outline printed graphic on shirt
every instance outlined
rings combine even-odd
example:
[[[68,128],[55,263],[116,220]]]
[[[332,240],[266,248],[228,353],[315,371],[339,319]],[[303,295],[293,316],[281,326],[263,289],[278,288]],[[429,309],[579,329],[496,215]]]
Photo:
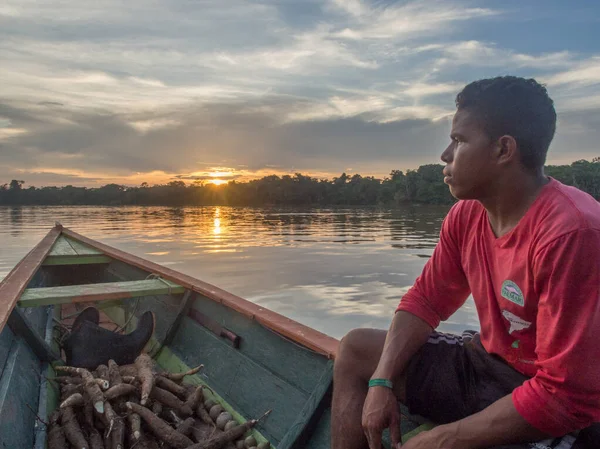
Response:
[[[524,298],[523,294],[521,290],[517,285],[517,284],[510,280],[505,280],[502,285],[501,292],[502,297],[522,307],[524,306]]]
[[[524,320],[507,310],[503,310],[502,315],[509,321],[510,325],[509,334],[525,329],[529,328],[532,323]]]
[[[517,340],[513,342],[511,346],[512,346],[512,348],[518,349],[520,344],[520,340]]]

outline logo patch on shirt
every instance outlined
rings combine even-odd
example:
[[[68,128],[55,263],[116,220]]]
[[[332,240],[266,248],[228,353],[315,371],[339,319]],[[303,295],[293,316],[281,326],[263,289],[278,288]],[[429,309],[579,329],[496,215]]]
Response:
[[[521,318],[506,310],[502,310],[502,315],[509,321],[510,325],[509,334],[525,329],[529,328],[532,323],[524,320]]]
[[[523,294],[521,290],[517,285],[517,284],[510,280],[505,280],[502,285],[501,292],[502,297],[522,307],[524,306],[524,298]]]

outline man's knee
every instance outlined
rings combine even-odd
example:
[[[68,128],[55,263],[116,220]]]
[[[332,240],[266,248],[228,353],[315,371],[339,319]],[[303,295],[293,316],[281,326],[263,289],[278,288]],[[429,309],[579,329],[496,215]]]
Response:
[[[359,329],[354,329],[347,333],[342,339],[339,346],[337,357],[338,360],[346,360],[359,358],[361,354],[365,352],[365,347],[368,343],[371,329],[367,329],[357,328]]]
[[[335,363],[336,367],[342,366],[346,369],[358,368],[374,370],[379,360],[385,340],[386,331],[359,328],[351,331],[343,337],[340,343],[336,357]]]

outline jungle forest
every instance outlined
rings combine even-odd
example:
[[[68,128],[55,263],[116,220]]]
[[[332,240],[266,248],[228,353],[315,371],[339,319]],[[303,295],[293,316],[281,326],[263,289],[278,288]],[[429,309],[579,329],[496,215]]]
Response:
[[[151,186],[146,183],[134,187],[115,184],[108,184],[98,188],[78,187],[70,185],[59,187],[42,187],[28,186],[24,180],[13,180],[5,184],[0,184],[0,205],[108,205],[113,206],[130,205],[195,206],[214,205],[229,206],[334,206],[373,205],[391,207],[406,204],[429,204],[448,205],[455,202],[443,180],[441,164],[428,164],[406,172],[393,170],[383,179],[357,174],[349,175],[345,173],[331,179],[319,179],[301,174],[279,176],[273,175],[244,182],[231,181],[221,185],[205,182],[186,183],[180,180],[174,180],[165,184]],[[600,156],[591,161],[579,160],[569,165],[550,165],[545,167],[545,173],[565,184],[575,186],[600,200]]]

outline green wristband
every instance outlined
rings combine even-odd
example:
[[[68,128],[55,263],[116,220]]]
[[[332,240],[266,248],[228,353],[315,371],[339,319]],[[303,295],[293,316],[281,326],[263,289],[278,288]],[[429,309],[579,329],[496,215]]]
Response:
[[[369,380],[369,387],[381,386],[393,389],[393,384],[390,380],[386,379],[383,379],[378,378],[374,379]]]

